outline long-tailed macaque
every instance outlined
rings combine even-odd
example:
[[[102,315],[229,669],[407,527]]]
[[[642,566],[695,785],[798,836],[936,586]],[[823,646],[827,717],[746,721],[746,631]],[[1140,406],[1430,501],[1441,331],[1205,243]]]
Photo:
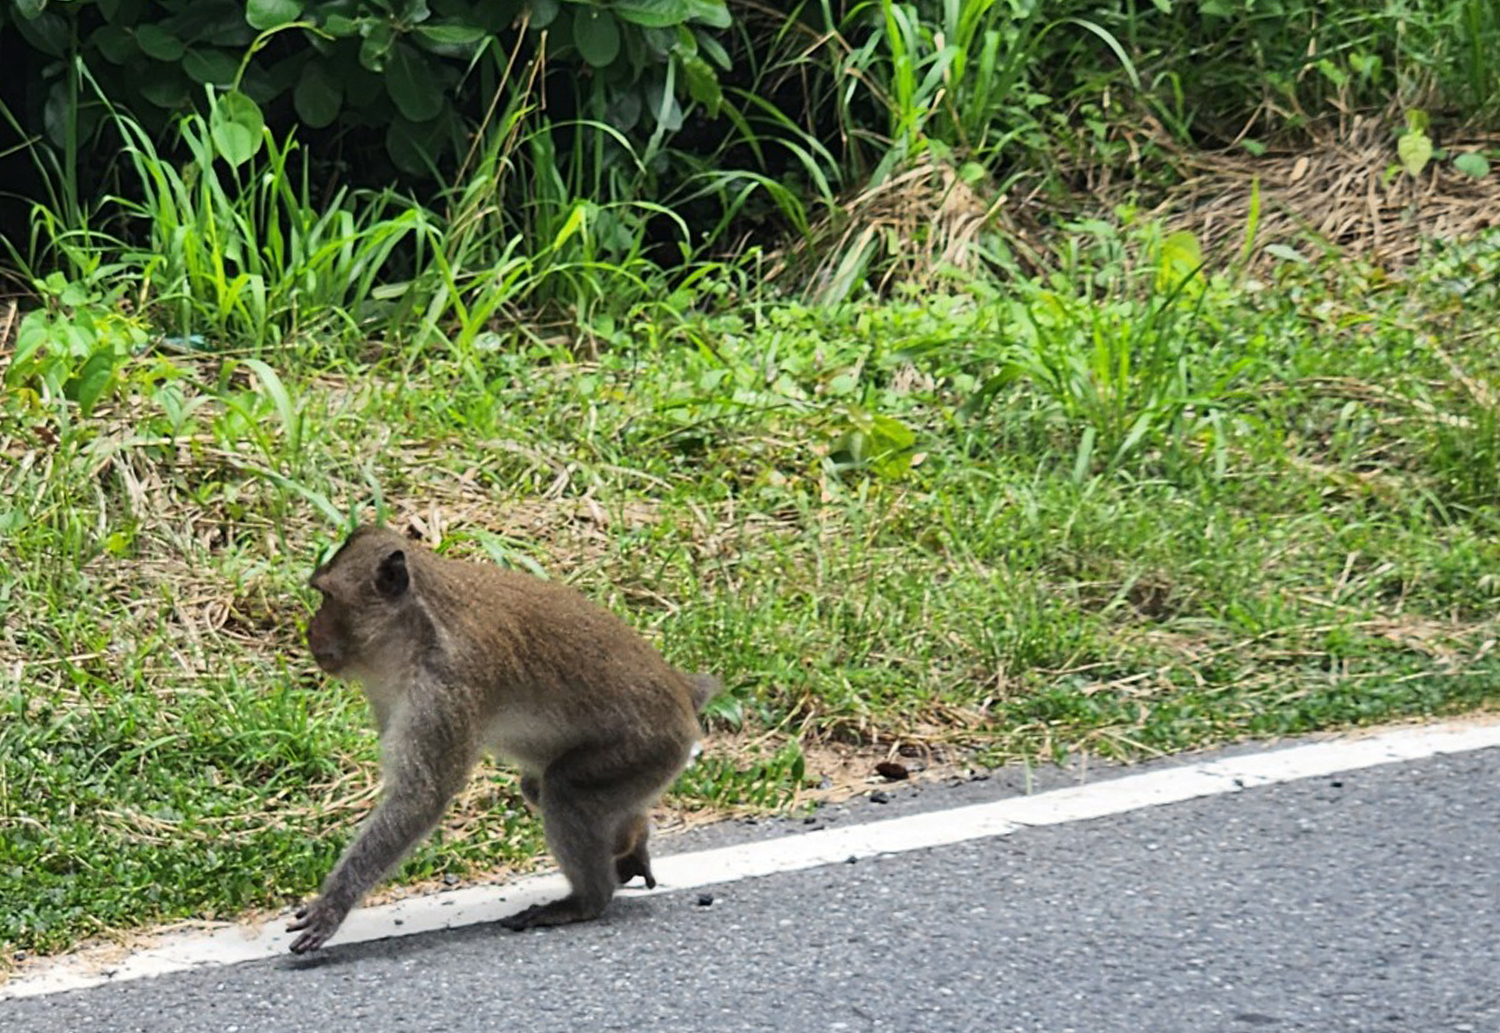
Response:
[[[442,558],[392,531],[358,528],[309,581],[322,600],[308,627],[309,649],[323,671],[361,683],[381,734],[383,790],[379,804],[327,877],[317,900],[299,910],[287,930],[302,933],[290,946],[298,954],[316,949],[331,937],[353,907],[437,822],[485,749],[519,766],[523,797],[542,814],[547,844],[570,884],[570,895],[506,917],[501,924],[513,930],[593,919],[607,906],[618,883],[640,876],[652,887],[646,810],[686,764],[700,733],[697,713],[720,685],[715,677],[680,673],[628,625],[568,587],[487,564]]]

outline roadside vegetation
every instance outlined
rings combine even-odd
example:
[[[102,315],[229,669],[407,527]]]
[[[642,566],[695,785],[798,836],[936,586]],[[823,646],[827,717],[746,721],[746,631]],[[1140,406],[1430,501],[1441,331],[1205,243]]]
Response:
[[[171,2],[159,26],[116,31],[124,4],[7,2],[0,23],[40,53],[37,96],[2,95],[34,192],[4,237],[12,294],[0,310],[0,940],[8,959],[153,922],[223,918],[308,896],[377,792],[374,741],[356,692],[319,674],[301,647],[309,571],[356,519],[381,518],[439,547],[566,580],[625,615],[681,666],[722,674],[705,752],[667,801],[678,814],[783,808],[815,798],[836,754],[862,774],[887,755],[936,772],[1085,753],[1129,760],[1221,742],[1486,708],[1500,692],[1500,249],[1497,120],[1500,14],[1479,0],[1371,5],[979,1],[802,5],[790,15],[712,0],[521,3],[490,27],[474,4],[199,3],[226,16],[210,44]],[[478,877],[529,864],[542,845],[509,772],[489,767],[400,874],[405,882]],[[352,29],[320,8],[363,11]],[[385,24],[388,53],[365,53]]]

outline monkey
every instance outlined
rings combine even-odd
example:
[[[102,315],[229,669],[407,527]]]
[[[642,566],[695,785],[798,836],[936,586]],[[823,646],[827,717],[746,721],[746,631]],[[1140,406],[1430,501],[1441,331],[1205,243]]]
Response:
[[[289,948],[299,955],[324,945],[367,892],[430,832],[485,750],[519,767],[522,799],[541,816],[546,843],[570,885],[569,895],[528,908],[500,922],[513,931],[595,919],[620,885],[638,877],[653,888],[647,809],[688,763],[700,737],[699,712],[722,685],[714,675],[679,672],[625,622],[568,586],[485,563],[445,558],[386,528],[359,526],[308,581],[321,600],[307,627],[308,649],[323,672],[359,683],[370,705],[380,739],[382,790],[377,805],[326,878],[316,899],[295,912],[287,932],[301,932]]]

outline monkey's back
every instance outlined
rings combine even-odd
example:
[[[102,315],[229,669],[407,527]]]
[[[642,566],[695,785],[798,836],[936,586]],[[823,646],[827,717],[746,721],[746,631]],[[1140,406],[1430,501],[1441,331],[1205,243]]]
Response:
[[[428,583],[425,595],[439,626],[464,628],[446,656],[462,679],[485,693],[500,750],[524,764],[530,756],[554,755],[574,735],[578,745],[598,745],[601,736],[615,739],[618,749],[656,751],[670,743],[686,752],[699,735],[691,683],[629,624],[569,586],[479,562],[441,558],[424,552],[416,569],[417,578]]]

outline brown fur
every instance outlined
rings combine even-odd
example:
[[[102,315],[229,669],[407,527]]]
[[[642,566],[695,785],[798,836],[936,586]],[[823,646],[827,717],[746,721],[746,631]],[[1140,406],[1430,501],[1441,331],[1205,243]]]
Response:
[[[629,626],[568,587],[486,564],[444,559],[388,530],[361,527],[309,581],[324,599],[308,626],[308,645],[324,671],[361,682],[381,731],[384,790],[380,804],[330,874],[317,901],[299,912],[289,929],[304,931],[291,947],[298,954],[321,946],[361,897],[435,825],[448,801],[462,787],[481,751],[489,750],[521,768],[523,797],[541,812],[549,846],[571,884],[571,895],[503,920],[512,929],[595,918],[613,895],[615,884],[639,875],[651,886],[646,809],[684,767],[699,733],[697,713],[720,686],[715,677],[678,672]]]

